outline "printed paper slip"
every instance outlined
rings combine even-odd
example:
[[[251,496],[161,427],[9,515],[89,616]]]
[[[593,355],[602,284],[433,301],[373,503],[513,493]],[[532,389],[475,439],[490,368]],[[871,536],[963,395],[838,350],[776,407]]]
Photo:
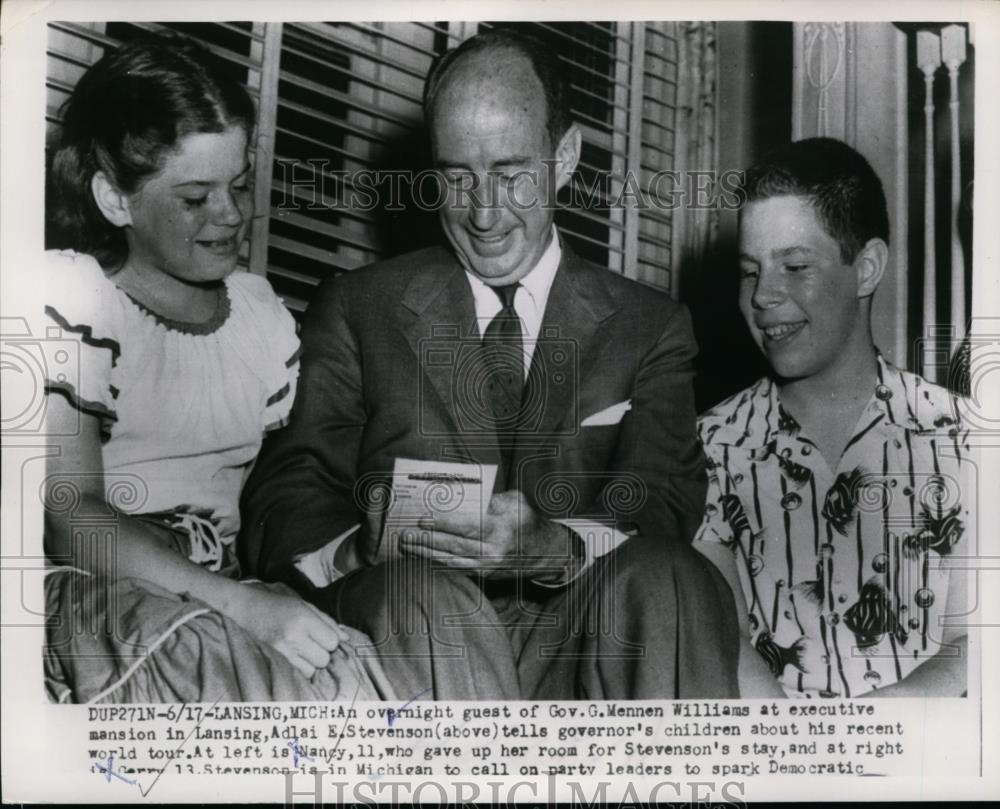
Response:
[[[413,528],[421,518],[447,514],[479,519],[486,513],[492,493],[497,471],[497,465],[449,463],[397,458],[394,466],[391,503],[384,523],[383,541],[389,532]]]

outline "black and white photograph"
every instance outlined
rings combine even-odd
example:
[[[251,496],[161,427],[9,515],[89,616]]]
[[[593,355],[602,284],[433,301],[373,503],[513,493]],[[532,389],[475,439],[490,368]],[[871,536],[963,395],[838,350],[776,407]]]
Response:
[[[3,10],[3,732],[5,801],[523,802],[744,803],[757,797],[814,799],[836,784],[844,798],[998,797],[996,717],[996,497],[1000,325],[993,178],[1000,13],[988,3],[887,4],[883,9],[794,4],[374,4],[367,10],[314,3],[95,4],[10,2]]]

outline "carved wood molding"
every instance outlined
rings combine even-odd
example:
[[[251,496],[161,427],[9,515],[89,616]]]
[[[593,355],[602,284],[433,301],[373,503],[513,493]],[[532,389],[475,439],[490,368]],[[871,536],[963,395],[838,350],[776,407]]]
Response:
[[[855,142],[856,124],[856,80],[854,36],[854,24],[842,22],[806,22],[795,25],[795,47],[793,101],[793,135],[795,139],[813,136],[837,137],[850,143]]]

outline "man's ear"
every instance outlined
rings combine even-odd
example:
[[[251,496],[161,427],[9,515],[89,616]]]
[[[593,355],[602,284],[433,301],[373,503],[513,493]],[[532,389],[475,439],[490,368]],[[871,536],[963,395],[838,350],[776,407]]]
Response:
[[[859,298],[869,297],[874,294],[886,270],[888,261],[888,245],[880,238],[872,238],[865,245],[854,260],[854,268],[857,275],[857,294]]]
[[[96,204],[106,219],[113,225],[117,227],[122,227],[133,224],[127,195],[117,188],[102,170],[94,174],[91,183],[91,191]]]
[[[567,130],[561,139],[555,151],[556,167],[555,179],[557,191],[563,188],[570,180],[580,159],[582,146],[582,135],[579,128],[576,124],[572,124]]]

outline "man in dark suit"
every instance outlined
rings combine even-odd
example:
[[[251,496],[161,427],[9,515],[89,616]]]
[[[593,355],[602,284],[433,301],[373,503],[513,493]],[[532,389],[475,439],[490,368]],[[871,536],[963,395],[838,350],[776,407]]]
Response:
[[[451,249],[430,248],[341,276],[321,286],[309,310],[303,332],[302,372],[291,424],[266,445],[244,495],[244,559],[260,576],[297,581],[306,597],[376,639],[382,661],[400,689],[432,687],[436,697],[612,698],[736,696],[735,617],[724,581],[687,545],[702,517],[705,469],[695,432],[691,363],[696,351],[686,311],[667,297],[576,257],[553,226],[556,192],[569,182],[580,155],[581,133],[569,118],[566,86],[552,51],[530,38],[500,29],[474,38],[445,56],[427,79],[425,110],[445,199],[440,218]],[[468,521],[443,510],[407,533],[383,532],[385,488],[397,458],[496,464],[499,471],[487,517]]]

